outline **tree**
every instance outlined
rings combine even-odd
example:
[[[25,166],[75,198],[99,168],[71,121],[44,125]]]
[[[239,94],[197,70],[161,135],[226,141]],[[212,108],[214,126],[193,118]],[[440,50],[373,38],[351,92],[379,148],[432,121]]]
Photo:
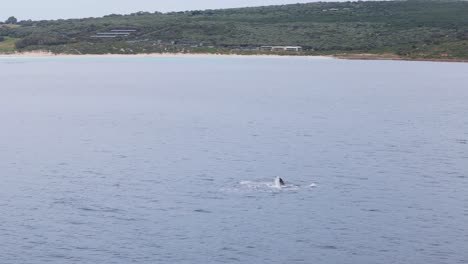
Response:
[[[19,21],[13,16],[11,17],[10,17],[4,22],[7,24],[15,24]]]

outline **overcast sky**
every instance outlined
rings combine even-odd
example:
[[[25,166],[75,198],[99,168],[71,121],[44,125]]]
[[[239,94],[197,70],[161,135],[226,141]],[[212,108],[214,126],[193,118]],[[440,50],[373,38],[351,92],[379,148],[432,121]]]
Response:
[[[96,17],[112,13],[125,14],[140,11],[148,11],[152,12],[157,11],[165,12],[170,11],[208,9],[268,5],[298,3],[312,2],[318,0],[194,0],[96,0],[24,0],[18,1],[0,0],[0,20],[4,21],[10,16],[15,16],[21,20],[32,19],[34,20],[45,19]]]

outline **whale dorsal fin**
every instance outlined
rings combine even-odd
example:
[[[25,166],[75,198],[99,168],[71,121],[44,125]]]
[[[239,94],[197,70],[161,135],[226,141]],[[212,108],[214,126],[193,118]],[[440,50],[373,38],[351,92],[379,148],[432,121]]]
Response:
[[[282,178],[279,178],[280,185],[283,185],[281,186],[285,185],[285,184]]]
[[[278,177],[276,177],[274,182],[276,187],[280,187],[285,185],[285,184],[282,178]]]

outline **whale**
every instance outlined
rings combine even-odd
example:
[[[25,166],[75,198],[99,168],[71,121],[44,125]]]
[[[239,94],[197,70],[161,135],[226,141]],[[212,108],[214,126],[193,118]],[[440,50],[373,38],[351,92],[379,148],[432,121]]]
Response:
[[[285,186],[285,183],[282,178],[278,177],[276,177],[274,181],[275,187],[280,188],[283,186]]]

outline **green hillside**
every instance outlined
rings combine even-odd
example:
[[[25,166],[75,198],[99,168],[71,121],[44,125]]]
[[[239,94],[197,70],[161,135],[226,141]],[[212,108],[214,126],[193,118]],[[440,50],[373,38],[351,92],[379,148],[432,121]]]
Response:
[[[0,53],[11,53],[15,51],[15,45],[16,39],[7,37],[0,37]]]
[[[261,46],[289,45],[302,46],[305,50],[294,54],[356,54],[360,53],[381,54],[395,54],[404,58],[419,58],[468,59],[468,1],[427,1],[409,0],[403,1],[314,3],[232,9],[160,13],[141,12],[129,15],[111,15],[101,18],[94,18],[46,21],[19,21],[20,27],[0,27],[0,35],[21,39],[15,44],[19,51],[43,49],[58,53],[91,54],[114,53],[184,52],[259,53],[271,53],[257,50]],[[114,35],[112,30],[131,30],[126,34]]]

